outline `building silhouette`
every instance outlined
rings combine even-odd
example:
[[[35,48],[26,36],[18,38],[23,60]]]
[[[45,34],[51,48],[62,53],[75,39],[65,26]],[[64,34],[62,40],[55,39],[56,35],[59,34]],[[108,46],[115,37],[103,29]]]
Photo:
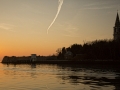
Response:
[[[114,30],[113,34],[114,40],[118,40],[117,41],[119,40],[120,42],[120,24],[119,15],[117,11],[116,21],[115,22]]]

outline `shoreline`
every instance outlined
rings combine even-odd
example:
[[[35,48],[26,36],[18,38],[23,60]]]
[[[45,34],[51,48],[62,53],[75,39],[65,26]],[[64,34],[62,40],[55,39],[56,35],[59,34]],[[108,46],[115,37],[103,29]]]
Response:
[[[45,60],[41,61],[43,60],[39,61],[27,61],[29,60],[15,61],[16,60],[13,61],[9,62],[11,61],[6,62],[2,61],[1,63],[6,64],[76,64],[83,65],[81,64],[85,65],[83,64],[88,65],[120,65],[120,61],[81,61],[67,60]]]

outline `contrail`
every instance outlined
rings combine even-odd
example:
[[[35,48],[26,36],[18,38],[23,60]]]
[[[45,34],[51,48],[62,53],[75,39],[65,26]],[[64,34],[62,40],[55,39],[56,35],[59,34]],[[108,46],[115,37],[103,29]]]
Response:
[[[58,10],[55,17],[50,25],[47,30],[47,35],[48,33],[48,31],[50,28],[54,23],[59,14],[60,11],[63,3],[63,0],[59,0],[58,3]]]

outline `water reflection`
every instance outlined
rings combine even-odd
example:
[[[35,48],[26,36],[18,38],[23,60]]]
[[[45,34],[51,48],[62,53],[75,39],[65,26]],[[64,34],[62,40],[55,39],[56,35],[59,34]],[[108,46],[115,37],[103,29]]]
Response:
[[[41,86],[37,84],[40,84],[44,86],[48,85],[50,88],[52,85],[52,89],[51,90],[58,87],[58,86],[62,89],[64,84],[67,89],[68,85],[71,89],[71,90],[75,89],[76,90],[112,90],[120,90],[120,71],[118,67],[104,66],[92,66],[68,65],[58,65],[52,64],[54,65],[44,64],[46,65],[42,64],[38,65],[38,64],[15,65],[11,65],[5,64],[7,65],[3,65],[3,69],[5,77],[7,76],[8,78],[8,80],[18,80],[15,82],[20,82],[21,80],[21,86],[24,86],[24,83],[22,83],[21,78],[25,79],[27,83],[28,82],[29,82],[28,85],[38,85],[37,88],[40,88]],[[31,86],[31,88],[33,87],[35,86]],[[75,86],[74,88],[71,86]]]
[[[84,67],[76,66],[77,65],[73,66],[67,65],[68,66],[63,65],[65,66],[59,66],[60,69],[64,69],[60,71],[62,72],[59,72],[57,78],[61,78],[63,81],[67,81],[68,79],[69,83],[76,85],[82,84],[87,85],[88,85],[93,88],[102,89],[106,88],[107,87],[109,88],[110,87],[114,89],[115,90],[120,90],[120,84],[119,80],[120,82],[120,72],[117,72],[120,70],[118,68],[114,68],[108,67],[107,68],[103,67],[92,67],[82,66]],[[118,73],[119,73],[118,75],[117,73]],[[109,68],[111,69],[108,69]]]
[[[33,69],[36,68],[36,64],[31,64],[31,68]]]

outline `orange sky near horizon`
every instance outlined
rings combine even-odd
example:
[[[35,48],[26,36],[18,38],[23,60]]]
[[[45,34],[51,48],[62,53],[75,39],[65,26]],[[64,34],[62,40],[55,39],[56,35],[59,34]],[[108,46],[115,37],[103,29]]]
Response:
[[[68,47],[73,44],[77,43],[79,44],[83,44],[84,42],[102,39],[112,39],[113,37],[113,29],[115,22],[117,12],[120,8],[120,0],[68,0],[64,0],[61,10],[55,22],[49,30],[49,32],[47,35],[47,29],[53,20],[57,12],[58,6],[58,0],[0,0],[0,13],[1,11],[0,18],[0,59],[1,61],[4,56],[29,56],[30,54],[45,55],[45,56],[49,55],[56,54],[56,49],[64,47]]]

